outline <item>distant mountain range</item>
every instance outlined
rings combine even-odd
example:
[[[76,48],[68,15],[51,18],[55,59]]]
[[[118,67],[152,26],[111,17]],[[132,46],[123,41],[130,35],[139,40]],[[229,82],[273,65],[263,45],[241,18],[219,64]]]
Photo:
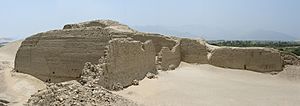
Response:
[[[203,38],[209,40],[272,40],[291,41],[300,40],[300,37],[297,37],[280,32],[267,30],[262,30],[244,31],[233,31],[225,30],[221,28],[216,28],[208,27],[197,25],[188,25],[184,26],[175,27],[157,26],[133,26],[133,28],[137,29],[137,30],[145,32],[154,32],[164,34],[177,36],[182,37],[199,38]]]
[[[1,39],[0,37],[0,46],[3,45],[4,45],[9,42],[13,41],[13,39],[9,38],[2,37]]]
[[[255,30],[257,31],[253,31],[248,33],[244,35],[243,35],[246,40],[283,40],[287,41],[292,40],[297,40],[299,39],[295,37],[284,33],[273,31],[259,30]]]

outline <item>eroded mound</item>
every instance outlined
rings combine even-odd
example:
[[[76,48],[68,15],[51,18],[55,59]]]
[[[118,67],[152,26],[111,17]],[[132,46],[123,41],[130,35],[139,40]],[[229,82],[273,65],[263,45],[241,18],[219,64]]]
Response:
[[[120,96],[114,94],[103,88],[103,87],[92,84],[81,85],[80,83],[74,80],[73,81],[63,82],[64,83],[49,84],[46,89],[40,91],[32,96],[28,101],[28,102],[27,106],[37,106],[35,105],[44,106],[60,106],[64,105],[77,106],[137,106],[137,104],[130,100],[124,98]]]
[[[300,58],[296,55],[292,53],[281,52],[281,55],[284,61],[284,65],[299,65],[300,67]]]
[[[37,105],[42,106],[59,106],[63,105],[78,106],[137,106],[137,104],[130,100],[124,98],[118,95],[116,95],[104,88],[98,84],[99,80],[101,80],[103,76],[103,72],[102,68],[98,65],[94,65],[89,62],[87,63],[86,63],[82,72],[82,74],[81,78],[79,82],[75,80],[64,82],[53,84],[55,83],[51,83],[47,85],[46,89],[41,90],[37,93],[31,96],[26,105],[29,106],[35,106]]]

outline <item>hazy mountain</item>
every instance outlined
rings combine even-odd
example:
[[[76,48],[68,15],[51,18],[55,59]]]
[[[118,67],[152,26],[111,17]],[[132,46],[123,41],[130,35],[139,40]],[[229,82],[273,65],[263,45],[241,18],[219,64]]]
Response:
[[[209,40],[295,40],[300,39],[293,36],[280,32],[273,31],[267,30],[258,30],[248,31],[232,30],[228,30],[216,27],[210,27],[198,25],[187,25],[183,26],[170,27],[164,26],[137,26],[133,27],[140,31],[151,32],[161,33],[164,34],[173,35],[181,37],[201,38],[203,38]]]
[[[13,41],[13,39],[4,37],[0,37],[0,45],[3,45],[9,42]]]
[[[252,31],[244,35],[243,36],[244,39],[247,40],[282,40],[286,41],[293,40],[297,40],[297,38],[293,36],[283,33],[274,31],[260,30],[255,30],[257,31]]]

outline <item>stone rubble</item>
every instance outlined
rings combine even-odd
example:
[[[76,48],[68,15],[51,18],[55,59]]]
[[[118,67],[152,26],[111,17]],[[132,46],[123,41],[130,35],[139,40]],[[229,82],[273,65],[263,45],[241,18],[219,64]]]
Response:
[[[101,69],[99,65],[94,65],[89,62],[87,62],[84,67],[81,78],[79,82],[75,80],[59,83],[53,84],[55,83],[49,83],[46,88],[31,96],[31,97],[25,105],[28,106],[62,106],[60,105],[69,106],[137,106],[139,105],[130,100],[124,98],[120,96],[114,94],[104,88],[98,84],[97,84],[100,79],[101,79],[102,75],[102,67]]]
[[[6,100],[0,99],[0,106],[8,106],[8,105],[10,102]]]
[[[285,65],[300,65],[300,58],[298,57],[297,56],[297,55],[291,53],[281,52],[281,56],[284,62],[282,63]]]
[[[150,79],[154,79],[158,78],[157,75],[156,75],[152,73],[148,72],[146,75],[146,77]]]

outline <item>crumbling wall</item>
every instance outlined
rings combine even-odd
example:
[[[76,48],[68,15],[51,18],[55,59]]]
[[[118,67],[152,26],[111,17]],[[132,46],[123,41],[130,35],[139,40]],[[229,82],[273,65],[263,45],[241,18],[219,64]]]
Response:
[[[114,29],[110,31],[119,32],[137,32],[126,25],[120,23],[116,21],[108,20],[93,20],[95,21],[90,21],[74,24],[68,24],[63,27],[63,29],[70,29],[87,28],[95,27],[99,28],[112,29]]]
[[[155,49],[152,42],[151,41],[147,41],[144,43],[137,41],[125,39],[114,39],[109,42],[108,53],[106,57],[106,68],[104,72],[104,81],[100,82],[105,88],[112,89],[117,84],[124,87],[131,85],[134,80],[141,80],[145,77],[148,72],[155,73],[157,73],[155,63]]]
[[[292,53],[285,52],[281,52],[281,56],[283,60],[283,64],[286,65],[300,65],[300,58],[298,57],[296,57],[298,56]]]
[[[152,40],[153,44],[155,48],[156,53],[159,53],[161,51],[162,47],[174,48],[173,47],[179,42],[175,39],[167,36],[159,35],[161,34],[144,33],[137,33],[133,34],[127,36],[130,37],[134,39],[135,40],[139,41],[144,42],[148,40]]]
[[[180,43],[178,43],[178,44],[174,46],[171,50],[167,47],[163,47],[159,53],[158,57],[158,61],[161,69],[165,71],[166,70],[173,69],[178,67],[181,61],[180,45]]]
[[[84,63],[87,62],[97,63],[99,58],[104,56],[105,48],[109,43],[110,39],[121,38],[132,38],[138,41],[145,42],[148,40],[153,40],[154,50],[158,53],[162,47],[167,47],[172,48],[176,43],[174,39],[157,34],[153,34],[138,32],[130,28],[126,25],[121,24],[117,22],[108,20],[97,20],[95,21],[90,21],[77,24],[71,24],[65,25],[63,30],[55,30],[37,34],[27,38],[23,42],[17,53],[15,61],[15,70],[19,72],[26,73],[34,76],[44,81],[49,82],[59,82],[69,80],[78,79],[83,68]]]
[[[252,70],[255,71],[262,72],[281,71],[283,68],[283,62],[281,58],[280,53],[276,50],[268,48],[247,48],[227,47],[223,47],[219,48],[216,48],[216,49],[212,51],[211,55],[209,58],[209,63],[213,65],[222,67],[238,69]]]
[[[192,63],[194,63],[207,64],[208,62],[207,56],[208,52],[207,48],[205,44],[207,44],[204,41],[191,39],[186,38],[182,38],[184,39],[181,39],[180,48],[181,46],[181,60],[185,62]]]
[[[49,82],[57,82],[75,79],[79,78],[82,69],[85,62],[97,63],[99,58],[104,55],[104,50],[110,38],[105,30],[90,28],[92,29],[77,29],[49,31],[44,33],[40,33],[30,37],[24,40],[22,44],[17,53],[15,63],[15,70],[19,72],[26,73],[34,76],[44,81]]]

